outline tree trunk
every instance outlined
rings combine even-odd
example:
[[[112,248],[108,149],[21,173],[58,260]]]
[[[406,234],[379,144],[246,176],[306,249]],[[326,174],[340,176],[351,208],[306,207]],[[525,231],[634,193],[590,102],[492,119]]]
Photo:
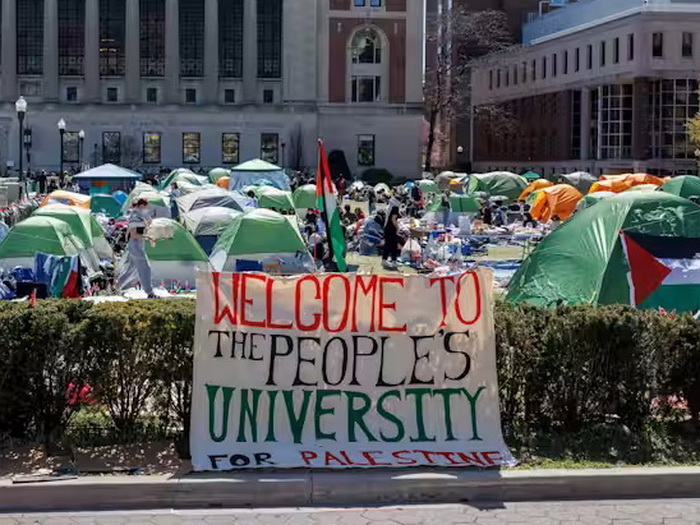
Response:
[[[429,122],[429,129],[428,138],[426,146],[425,161],[424,171],[430,172],[432,167],[432,154],[434,146],[435,140],[435,129],[437,122],[437,118],[438,114],[437,110],[433,109],[430,111]]]

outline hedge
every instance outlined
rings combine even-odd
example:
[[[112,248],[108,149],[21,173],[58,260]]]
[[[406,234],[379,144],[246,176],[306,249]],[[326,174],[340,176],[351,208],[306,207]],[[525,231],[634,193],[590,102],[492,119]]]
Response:
[[[181,434],[189,423],[195,302],[188,300],[146,301],[94,304],[82,301],[39,301],[34,307],[26,303],[1,303],[0,313],[0,436],[56,444],[64,440],[69,419],[82,405],[94,403],[103,408],[110,425],[120,436],[135,436],[145,417],[149,424]],[[672,415],[682,419],[697,418],[700,408],[700,322],[684,315],[674,319],[656,312],[640,311],[624,307],[562,307],[555,310],[498,303],[495,310],[501,413],[508,442],[524,443],[534,435],[586,432],[612,420],[633,434]],[[689,412],[663,402],[671,395],[687,402]]]

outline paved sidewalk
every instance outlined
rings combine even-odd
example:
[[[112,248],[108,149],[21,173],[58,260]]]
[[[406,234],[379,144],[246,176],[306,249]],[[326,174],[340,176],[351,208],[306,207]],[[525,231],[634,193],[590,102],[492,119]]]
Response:
[[[258,510],[240,511],[210,510],[125,513],[114,512],[97,514],[86,513],[68,514],[0,515],[0,525],[213,525],[224,524],[247,525],[458,525],[466,524],[485,525],[677,525],[700,525],[700,500],[647,500],[643,501],[629,501],[581,502],[490,504],[479,507],[464,505],[447,505],[344,509],[279,509],[272,511]]]

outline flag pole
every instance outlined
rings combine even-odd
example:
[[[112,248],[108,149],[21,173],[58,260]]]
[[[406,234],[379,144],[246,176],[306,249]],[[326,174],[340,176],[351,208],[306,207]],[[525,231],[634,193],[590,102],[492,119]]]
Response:
[[[326,227],[326,237],[329,250],[329,256],[328,258],[335,267],[335,257],[332,239],[330,233],[330,224],[326,207],[327,200],[326,199],[326,186],[325,188],[326,175],[330,178],[330,174],[324,173],[323,167],[324,165],[322,157],[322,139],[318,137],[318,160],[317,181],[321,186],[321,193],[323,205],[321,212],[321,217]]]

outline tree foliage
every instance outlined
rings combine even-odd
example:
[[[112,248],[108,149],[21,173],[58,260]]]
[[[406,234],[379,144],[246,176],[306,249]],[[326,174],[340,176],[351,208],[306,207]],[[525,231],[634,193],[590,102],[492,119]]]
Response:
[[[439,133],[439,128],[445,129],[450,126],[458,119],[468,114],[470,110],[471,86],[471,71],[476,62],[514,48],[505,13],[497,10],[471,11],[468,6],[454,5],[437,16],[435,23],[434,30],[429,32],[427,39],[430,47],[435,47],[435,54],[429,58],[424,87],[424,101],[427,113],[428,133],[425,155],[425,170],[429,171],[432,166],[432,156]],[[496,129],[508,122],[508,115],[502,107],[487,105],[474,110],[478,115],[482,115]]]

